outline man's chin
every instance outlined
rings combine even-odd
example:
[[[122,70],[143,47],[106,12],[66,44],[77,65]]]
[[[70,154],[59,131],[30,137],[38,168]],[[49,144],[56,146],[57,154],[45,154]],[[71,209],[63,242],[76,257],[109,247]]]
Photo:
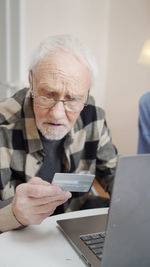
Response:
[[[69,131],[70,130],[68,130],[61,132],[52,131],[50,132],[47,130],[43,129],[39,129],[42,135],[48,140],[60,140],[64,138]]]

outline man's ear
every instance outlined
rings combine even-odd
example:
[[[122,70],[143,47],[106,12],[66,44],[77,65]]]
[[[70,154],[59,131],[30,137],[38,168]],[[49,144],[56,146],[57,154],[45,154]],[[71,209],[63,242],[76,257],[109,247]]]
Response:
[[[31,79],[31,71],[29,71],[28,78],[29,84],[31,89],[32,86]]]

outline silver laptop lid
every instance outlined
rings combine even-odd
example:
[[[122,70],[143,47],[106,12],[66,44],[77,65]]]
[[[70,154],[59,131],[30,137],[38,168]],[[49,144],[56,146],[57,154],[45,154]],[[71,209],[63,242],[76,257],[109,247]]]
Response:
[[[119,162],[116,173],[115,180],[115,184],[112,195],[111,206],[109,216],[105,242],[102,260],[102,267],[109,267],[107,266],[116,267],[150,267],[150,154],[148,155],[139,155],[123,157],[119,157]]]

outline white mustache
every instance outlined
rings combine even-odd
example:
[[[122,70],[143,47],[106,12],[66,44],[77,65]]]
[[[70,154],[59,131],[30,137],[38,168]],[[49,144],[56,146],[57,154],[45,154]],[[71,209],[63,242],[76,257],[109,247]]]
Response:
[[[69,121],[68,121],[64,119],[60,120],[46,119],[42,119],[37,126],[38,126],[38,128],[46,139],[47,138],[49,140],[59,140],[63,138],[69,131],[70,130],[70,126]],[[55,129],[49,125],[43,125],[46,124],[55,124],[59,126],[61,127],[55,127]]]
[[[42,125],[44,123],[57,124],[61,124],[66,126],[70,125],[69,124],[67,120],[48,120],[42,119],[44,120],[41,120]]]

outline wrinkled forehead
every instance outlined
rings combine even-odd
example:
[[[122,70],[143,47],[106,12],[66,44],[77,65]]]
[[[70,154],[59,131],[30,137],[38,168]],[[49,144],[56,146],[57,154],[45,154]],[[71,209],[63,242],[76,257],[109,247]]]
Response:
[[[78,86],[89,89],[91,84],[91,73],[87,66],[78,58],[71,54],[64,51],[55,51],[55,53],[46,56],[39,62],[37,64],[34,69],[34,77],[37,82],[42,83],[50,83],[55,81],[60,82],[66,84],[72,84],[72,83],[76,86]]]

